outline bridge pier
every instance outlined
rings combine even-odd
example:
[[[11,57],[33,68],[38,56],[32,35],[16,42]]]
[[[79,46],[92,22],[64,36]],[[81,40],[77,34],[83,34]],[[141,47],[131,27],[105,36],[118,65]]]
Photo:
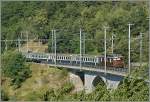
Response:
[[[75,89],[72,91],[75,92],[82,91],[84,88],[84,82],[81,74],[83,74],[75,71],[71,71],[70,73],[69,71],[70,82],[74,85]]]
[[[86,93],[89,93],[93,91],[95,87],[94,87],[93,83],[94,85],[93,81],[98,77],[100,77],[107,87],[107,89],[116,89],[119,84],[122,79],[123,81],[123,77],[122,76],[118,76],[111,74],[106,74],[106,75],[103,73],[95,73],[85,72],[84,75],[84,79],[85,81],[84,86]]]
[[[95,74],[89,73],[85,73],[84,76],[84,88],[86,93],[88,93],[92,92],[94,88],[93,83],[92,83],[94,79],[96,76]]]
[[[123,77],[121,76],[119,76],[111,74],[107,74],[105,75],[101,75],[101,77],[105,83],[107,87],[107,89],[116,89],[118,86],[121,80],[123,80]]]

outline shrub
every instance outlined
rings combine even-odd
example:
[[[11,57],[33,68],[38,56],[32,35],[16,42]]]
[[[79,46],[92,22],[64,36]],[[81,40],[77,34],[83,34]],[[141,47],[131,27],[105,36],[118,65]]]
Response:
[[[21,53],[9,51],[10,52],[5,53],[2,57],[2,74],[7,77],[10,77],[11,79],[11,85],[14,85],[14,88],[16,88],[20,87],[22,82],[26,80],[27,78],[31,76],[31,70],[30,70],[28,65],[25,64],[26,59],[25,58]]]

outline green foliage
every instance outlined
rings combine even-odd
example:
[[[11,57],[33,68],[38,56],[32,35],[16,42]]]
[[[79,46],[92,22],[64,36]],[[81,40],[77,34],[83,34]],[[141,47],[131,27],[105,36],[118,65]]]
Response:
[[[87,98],[85,94],[85,91],[81,91],[81,92],[76,93],[72,95],[73,100],[78,101],[85,101],[86,97]]]
[[[56,96],[54,92],[54,89],[48,89],[50,90],[46,91],[47,92],[43,95],[42,100],[45,101],[55,101],[56,100]]]
[[[29,76],[30,78],[31,73],[31,70],[30,70],[28,65],[25,64],[25,57],[21,55],[23,54],[16,52],[9,51],[5,53],[4,53],[2,57],[2,75],[3,75],[7,77],[11,78],[12,86],[13,84],[15,89],[16,88],[20,87],[22,82],[25,81]]]
[[[54,101],[58,100],[69,101],[148,101],[149,92],[148,89],[148,85],[142,80],[137,79],[133,79],[125,78],[120,84],[118,88],[115,90],[111,90],[113,91],[108,90],[105,85],[98,84],[95,88],[95,89],[92,93],[86,94],[85,91],[83,91],[73,94],[69,94],[72,89],[72,85],[71,87],[70,83],[65,84],[64,87],[61,88],[56,90],[52,89],[46,92],[43,97],[45,101]]]
[[[50,89],[44,93],[43,98],[42,96],[42,100],[47,101],[53,101],[64,100],[65,96],[69,94],[74,87],[72,83],[66,83],[63,85],[64,86],[58,89]]]
[[[112,100],[125,101],[148,101],[149,96],[149,92],[148,83],[147,84],[144,80],[140,79],[133,79],[125,78],[119,86],[112,95]]]
[[[61,73],[62,77],[68,76],[68,72],[67,69],[62,68],[62,72]]]
[[[143,78],[144,80],[148,80],[149,78],[149,70],[148,72],[149,69],[148,64],[146,64],[138,68],[133,69],[131,73],[131,76],[134,78]]]
[[[6,92],[2,89],[1,90],[1,100],[4,101],[8,101],[9,99],[9,98]]]
[[[143,50],[145,54],[143,56],[144,61],[148,61],[148,47],[145,45],[148,45],[147,39],[148,31],[148,24],[146,18],[148,15],[148,5],[144,2],[131,2],[133,3],[127,2],[97,2],[86,2],[80,1],[76,2],[72,1],[68,2],[61,2],[57,1],[49,2],[25,2],[22,1],[18,2],[2,2],[2,39],[15,39],[19,37],[21,32],[23,32],[23,38],[26,38],[26,33],[28,33],[30,37],[49,38],[48,51],[51,52],[51,29],[57,29],[56,33],[57,35],[57,53],[79,53],[79,28],[82,27],[82,33],[85,33],[86,39],[94,39],[94,41],[88,40],[85,41],[86,53],[91,54],[98,54],[103,53],[104,49],[103,48],[104,29],[103,28],[104,25],[109,25],[111,28],[107,32],[107,38],[110,39],[113,32],[116,36],[114,43],[115,47],[114,49],[114,53],[118,53],[124,55],[126,63],[127,61],[127,57],[128,45],[127,41],[128,37],[128,28],[127,24],[130,22],[135,24],[131,29],[131,38],[137,38],[140,32],[144,32],[143,42],[145,46],[143,46]],[[131,53],[131,61],[138,61],[139,57],[139,50],[137,50],[139,46],[136,41],[133,40],[131,46],[132,48],[136,48]],[[8,42],[8,48],[15,47],[15,42]],[[108,40],[107,45],[108,51],[111,47],[111,42]],[[4,49],[5,45],[6,44],[2,43],[2,52]]]
[[[106,25],[111,26],[107,32],[107,38],[110,39],[113,32],[116,36],[114,42],[114,53],[118,53],[123,55],[127,64],[128,57],[128,25],[126,25],[130,22],[135,24],[131,28],[131,38],[138,38],[140,32],[146,33],[143,36],[143,61],[148,62],[148,23],[145,18],[148,17],[148,7],[147,2],[142,1],[138,2],[130,2],[126,1],[122,2],[115,1],[111,2],[87,1],[70,1],[64,2],[54,1],[50,2],[46,1],[43,2],[39,1],[35,2],[25,1],[20,1],[16,2],[2,2],[2,30],[2,39],[17,39],[23,31],[23,38],[26,38],[26,33],[28,33],[31,38],[48,38],[48,51],[51,52],[51,29],[57,29],[56,33],[57,35],[57,53],[79,53],[80,49],[79,48],[79,28],[82,28],[82,34],[85,33],[85,39],[95,39],[93,40],[86,40],[85,42],[86,54],[102,54],[104,51],[103,45],[104,47],[104,31],[103,26]],[[148,101],[148,87],[143,80],[125,78],[120,85],[118,89],[111,92],[105,88],[107,87],[99,84],[96,88],[95,91],[89,94],[85,94],[84,91],[71,95],[69,95],[73,85],[67,84],[61,88],[57,90],[51,89],[42,95],[42,100],[48,101],[61,100],[75,100],[80,101],[84,100],[107,101]],[[8,52],[2,56],[2,74],[12,79],[12,84],[19,87],[24,80],[29,77],[31,72],[28,67],[24,64],[25,59],[20,53]],[[134,48],[131,52],[131,61],[136,63],[139,59],[139,45],[137,40],[131,39],[131,47]],[[144,71],[147,71],[147,66],[146,66],[134,71],[132,77],[144,77],[149,75]],[[16,48],[16,42],[8,42],[8,49]],[[34,94],[32,97],[32,92],[29,96],[30,100],[35,100],[42,94]],[[107,50],[111,49],[111,41],[107,40]],[[2,53],[6,45],[3,41],[2,44]],[[63,71],[61,75],[67,75],[67,71]]]
[[[32,91],[28,93],[24,96],[25,101],[40,101],[41,99],[42,93],[43,95],[43,90],[34,90],[36,91]]]
[[[107,86],[105,86],[100,83],[101,84],[98,84],[93,92],[89,94],[87,94],[85,100],[94,101],[110,101],[111,97],[110,99],[110,94],[106,87]]]

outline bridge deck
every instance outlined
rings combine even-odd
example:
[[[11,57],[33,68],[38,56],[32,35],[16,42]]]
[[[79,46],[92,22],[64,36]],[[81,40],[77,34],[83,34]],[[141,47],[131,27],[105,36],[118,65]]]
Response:
[[[41,53],[42,54],[38,53],[40,54],[34,53],[23,53],[23,56],[24,54],[26,58],[36,62],[37,61],[38,63],[49,64],[50,66],[54,66],[68,68],[72,69],[81,70],[91,71],[100,72],[104,73],[105,72],[104,68],[95,57],[92,59],[88,57],[90,56],[84,56],[85,60],[83,59],[81,62],[81,66],[83,67],[80,67],[80,59],[76,56],[68,57],[68,54],[67,56],[63,55],[62,57],[62,55],[55,57],[54,55]],[[108,73],[122,76],[126,76],[128,71],[128,69],[126,68],[122,68],[108,67],[107,65],[106,73]]]
[[[81,68],[78,66],[62,65],[60,65],[48,64],[49,66],[53,66],[67,68],[72,69],[83,70],[87,71],[100,72],[104,73],[105,72],[104,69],[93,68],[87,67],[81,67]],[[107,70],[106,74],[107,73],[121,76],[125,76],[128,74],[125,72],[119,72],[111,70]]]

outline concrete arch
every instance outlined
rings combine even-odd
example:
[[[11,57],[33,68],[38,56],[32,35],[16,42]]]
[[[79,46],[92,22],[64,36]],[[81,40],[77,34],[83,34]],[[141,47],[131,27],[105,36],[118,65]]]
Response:
[[[83,90],[84,88],[84,78],[82,74],[83,73],[75,72],[70,72],[69,74],[70,78],[70,82],[75,85],[73,86],[75,87],[73,91],[73,92],[77,92]]]
[[[109,89],[116,89],[118,85],[122,79],[123,77],[110,74],[106,74],[106,75],[103,73],[94,73],[86,72],[85,75],[85,85],[84,83],[85,89],[87,93],[92,92],[92,91],[98,83],[99,82],[104,82],[108,90]]]
[[[81,80],[84,86],[85,81],[84,83],[84,72],[75,72],[76,76],[77,74]]]
[[[95,87],[99,84],[102,85],[106,85],[104,81],[101,76],[99,76],[99,75],[95,77],[92,82],[93,87]]]

